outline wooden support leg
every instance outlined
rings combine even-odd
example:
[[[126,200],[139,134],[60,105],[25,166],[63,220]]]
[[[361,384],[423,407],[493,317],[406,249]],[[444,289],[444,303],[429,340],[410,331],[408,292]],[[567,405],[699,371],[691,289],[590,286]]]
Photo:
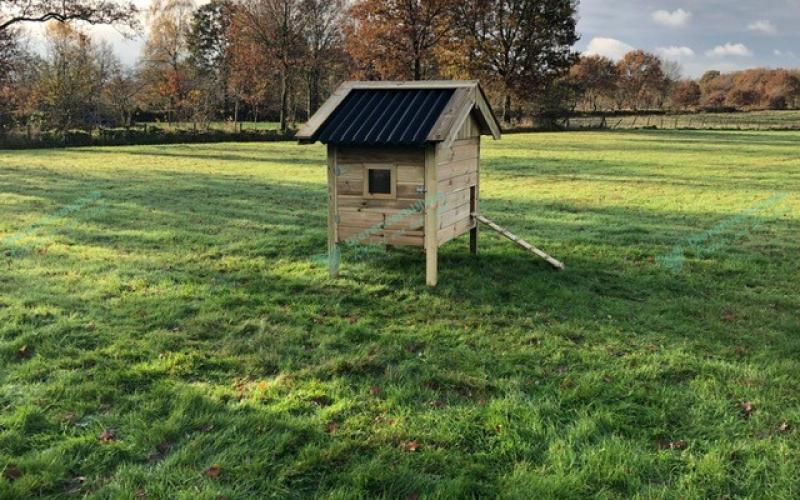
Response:
[[[438,249],[435,244],[426,249],[426,284],[431,287],[437,286],[438,280]]]
[[[329,242],[328,263],[329,273],[332,278],[337,278],[339,275],[340,255],[339,246],[334,242]]]
[[[328,167],[327,171],[328,183],[328,263],[329,273],[331,277],[335,278],[339,276],[340,252],[338,242],[338,226],[337,215],[338,215],[336,183],[337,171],[337,151],[335,146],[328,145]]]
[[[425,186],[426,190],[425,201],[424,242],[426,257],[426,282],[428,286],[435,287],[438,282],[438,238],[439,218],[438,220],[439,198],[436,168],[435,147],[429,145],[426,150],[425,163]]]
[[[476,220],[476,224],[474,228],[470,230],[470,252],[473,256],[478,254],[478,235],[479,229]]]
[[[470,252],[473,256],[478,254],[478,233],[479,229],[477,220],[473,215],[472,220],[474,224],[474,228],[470,232]],[[471,214],[474,214],[478,212],[478,193],[477,186],[472,186],[470,189],[470,198]]]

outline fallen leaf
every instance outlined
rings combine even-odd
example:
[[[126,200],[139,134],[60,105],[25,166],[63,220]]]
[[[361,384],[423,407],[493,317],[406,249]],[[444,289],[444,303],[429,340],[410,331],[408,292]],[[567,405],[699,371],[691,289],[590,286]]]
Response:
[[[680,450],[685,449],[688,443],[684,440],[677,440],[671,441],[667,440],[663,440],[659,442],[659,448],[666,450]]]
[[[402,441],[401,443],[401,447],[404,451],[411,452],[416,452],[419,448],[419,447],[418,443],[414,440],[412,441]]]
[[[782,433],[788,432],[790,429],[788,422],[782,422],[778,427],[778,431]]]
[[[151,464],[159,461],[166,457],[166,455],[170,452],[172,444],[165,442],[158,444],[154,451],[149,454],[148,460]]]
[[[372,394],[372,395],[377,396],[381,394],[382,390],[379,386],[372,386],[370,390]]]
[[[13,481],[23,475],[22,471],[14,464],[10,464],[4,469],[3,476],[9,481]]]
[[[312,398],[311,401],[315,406],[323,407],[330,406],[333,402],[329,397],[322,395],[324,396],[317,396]]]
[[[207,469],[206,468],[205,474],[207,477],[216,478],[220,476],[221,472],[221,467],[218,465],[212,465],[212,466]]]
[[[18,349],[18,356],[24,359],[30,357],[30,351],[27,345],[24,345]]]
[[[117,438],[116,430],[112,428],[107,428],[99,435],[98,439],[104,443],[108,443],[116,440]]]
[[[67,494],[74,494],[79,492],[83,486],[86,480],[85,476],[76,476],[67,482],[64,488]]]
[[[751,415],[755,408],[753,404],[749,402],[744,402],[741,407],[742,409],[742,414],[743,418],[748,419]]]

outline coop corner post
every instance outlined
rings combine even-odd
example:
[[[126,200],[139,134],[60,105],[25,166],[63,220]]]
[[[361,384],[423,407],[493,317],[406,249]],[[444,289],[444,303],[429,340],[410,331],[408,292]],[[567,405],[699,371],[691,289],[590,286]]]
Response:
[[[480,135],[478,138],[478,163],[476,168],[477,172],[476,177],[476,184],[470,188],[470,205],[471,221],[473,225],[472,229],[470,231],[470,252],[473,256],[478,254],[479,224],[474,214],[479,213],[479,205],[480,167]]]
[[[426,255],[426,282],[427,286],[436,287],[438,280],[438,197],[439,199],[436,165],[436,146],[430,144],[426,146],[425,155],[425,197],[424,220],[424,243]]]
[[[328,159],[328,166],[327,170],[328,184],[328,267],[330,276],[334,278],[339,276],[340,255],[338,245],[337,202],[337,184],[336,180],[337,174],[337,150],[335,145],[327,145]]]

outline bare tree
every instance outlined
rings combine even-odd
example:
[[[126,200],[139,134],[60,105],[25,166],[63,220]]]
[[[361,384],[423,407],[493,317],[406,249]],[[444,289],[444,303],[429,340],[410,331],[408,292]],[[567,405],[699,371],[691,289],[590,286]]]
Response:
[[[469,59],[472,72],[499,83],[503,97],[503,121],[508,124],[511,119],[512,96],[531,101],[556,80],[567,72],[577,58],[577,54],[572,51],[572,47],[579,37],[576,32],[577,0],[472,0],[457,3],[457,24],[463,32],[470,51]]]
[[[342,59],[342,53],[343,35],[342,31],[343,19],[343,0],[304,0],[301,6],[303,29],[307,52],[305,68],[308,98],[307,105],[307,113],[309,117],[321,106],[322,81],[333,65]]]
[[[3,0],[0,3],[0,31],[8,29],[14,25],[25,22],[44,22],[53,20],[63,23],[74,21],[80,21],[90,24],[104,24],[126,26],[135,29],[139,28],[136,17],[138,10],[134,3],[130,3],[104,0]]]

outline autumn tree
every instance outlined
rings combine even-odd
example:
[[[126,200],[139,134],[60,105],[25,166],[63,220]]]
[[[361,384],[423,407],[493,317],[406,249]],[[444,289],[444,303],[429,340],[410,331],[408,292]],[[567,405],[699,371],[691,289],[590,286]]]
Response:
[[[0,31],[4,31],[19,23],[56,21],[63,23],[78,21],[96,25],[103,24],[132,27],[137,29],[138,25],[137,17],[138,10],[134,2],[122,2],[109,0],[4,0],[0,4]]]
[[[765,77],[763,88],[764,95],[763,100],[767,108],[774,110],[796,108],[800,105],[800,77],[786,70],[775,70],[769,72]]]
[[[117,125],[127,128],[131,127],[133,123],[133,115],[136,109],[136,96],[139,90],[139,85],[136,79],[135,72],[131,69],[118,65],[112,69],[110,76],[107,83],[102,90],[103,99],[108,103],[108,110],[113,116]]]
[[[503,121],[508,124],[511,120],[512,97],[530,101],[545,94],[546,87],[567,73],[578,57],[571,48],[579,38],[576,32],[576,18],[577,0],[472,0],[457,3],[455,8],[457,25],[469,53],[468,61],[473,72],[485,80],[499,84],[503,104],[502,111]]]
[[[22,52],[17,30],[9,29],[0,32],[0,134],[3,134],[7,128],[11,126],[13,119],[14,104],[16,91],[15,84],[15,72],[22,64]]]
[[[347,25],[347,50],[354,64],[354,72],[357,77],[369,79],[382,79],[421,80],[436,77],[438,69],[437,50],[451,33],[452,19],[451,12],[456,0],[355,0],[349,12],[351,23]]]
[[[163,105],[166,109],[167,120],[171,122],[174,111],[178,110],[189,89],[187,88],[188,78],[186,61],[189,56],[187,37],[194,8],[193,0],[153,0],[150,7],[148,18],[149,35],[144,47],[140,73],[145,82],[146,92],[144,97],[149,104],[158,106]]]
[[[669,86],[669,80],[665,73],[661,59],[655,55],[639,50],[628,52],[617,65],[619,76],[619,86],[620,101],[635,110],[652,107],[655,103],[660,105],[663,101]]]
[[[291,79],[295,76],[304,51],[303,36],[303,18],[301,8],[301,0],[244,0],[240,14],[244,29],[243,34],[249,37],[267,57],[270,66],[277,68],[280,91],[280,130],[285,133],[288,129],[290,108]]]
[[[702,96],[701,88],[699,84],[693,80],[684,80],[677,83],[673,88],[671,94],[671,99],[672,103],[676,108],[684,110],[696,108],[700,104],[700,100]]]
[[[570,77],[582,93],[582,101],[586,103],[588,108],[594,111],[598,111],[598,104],[602,99],[612,100],[617,89],[618,79],[617,67],[611,59],[597,55],[591,55],[582,57],[570,70]]]
[[[233,100],[233,114],[234,126],[240,119],[242,104],[247,105],[252,111],[254,121],[258,121],[259,109],[265,100],[272,83],[264,69],[270,66],[267,56],[258,43],[251,37],[241,8],[235,5],[231,22],[228,28],[228,36],[231,42],[229,57],[230,73],[227,84],[227,91]]]

